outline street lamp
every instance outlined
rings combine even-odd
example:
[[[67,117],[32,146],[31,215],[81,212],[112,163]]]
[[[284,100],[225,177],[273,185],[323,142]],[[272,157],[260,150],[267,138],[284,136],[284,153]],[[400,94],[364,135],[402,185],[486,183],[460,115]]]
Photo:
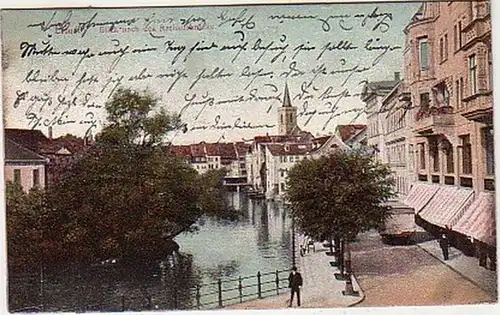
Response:
[[[289,214],[291,215],[292,225],[291,223],[292,237],[292,267],[296,267],[296,259],[295,240],[295,220],[293,214]],[[283,207],[284,205],[284,209],[290,209],[290,203],[286,202],[284,202]]]

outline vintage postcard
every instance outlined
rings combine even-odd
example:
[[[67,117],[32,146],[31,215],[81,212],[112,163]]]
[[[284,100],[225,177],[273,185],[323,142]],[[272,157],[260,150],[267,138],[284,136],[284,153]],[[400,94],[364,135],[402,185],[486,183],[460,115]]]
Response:
[[[498,306],[493,95],[492,2],[484,0],[468,1],[351,2],[237,3],[157,5],[93,5],[4,7],[1,11],[1,38],[4,187],[6,310],[13,313],[40,312],[139,312],[327,309],[474,305],[473,313]]]

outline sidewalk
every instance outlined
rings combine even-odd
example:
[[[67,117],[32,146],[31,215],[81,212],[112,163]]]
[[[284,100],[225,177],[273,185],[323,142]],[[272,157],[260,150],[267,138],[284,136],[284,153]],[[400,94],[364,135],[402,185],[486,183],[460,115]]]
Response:
[[[341,293],[345,288],[345,281],[336,280],[334,274],[338,272],[338,268],[330,266],[330,262],[334,262],[334,257],[325,255],[329,250],[323,247],[321,243],[317,242],[315,244],[316,252],[311,251],[301,258],[297,249],[297,263],[298,270],[302,275],[304,282],[301,291],[301,308],[319,308],[348,307],[358,303],[364,299],[364,295],[359,286],[357,280],[353,276],[353,286],[354,290],[359,292],[360,296],[345,296]],[[226,309],[268,309],[287,308],[290,293],[286,292],[280,295],[263,299],[250,301],[239,304],[227,306]],[[295,300],[292,307],[296,307],[296,302]],[[297,243],[297,248],[299,247],[300,239]]]
[[[480,266],[477,257],[469,257],[465,255],[459,250],[453,247],[450,247],[449,252],[449,260],[445,261],[444,262],[442,252],[437,241],[434,240],[416,244],[421,248],[428,253],[474,284],[478,287],[482,289],[493,298],[497,299],[497,271],[492,271]]]

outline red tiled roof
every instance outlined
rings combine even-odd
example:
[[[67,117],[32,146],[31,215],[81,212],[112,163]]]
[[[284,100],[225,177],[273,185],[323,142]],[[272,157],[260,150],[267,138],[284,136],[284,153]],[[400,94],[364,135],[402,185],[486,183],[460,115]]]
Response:
[[[11,129],[7,128],[5,131],[5,138],[15,142],[20,145],[38,154],[52,155],[57,154],[58,151],[65,148],[73,154],[84,150],[85,144],[83,139],[71,136],[72,137],[61,137],[54,139],[47,138],[40,130],[20,129]]]
[[[251,148],[251,145],[243,142],[237,142],[233,144],[235,145],[236,150],[237,153],[239,157],[246,155],[247,151],[248,153]]]
[[[192,144],[190,145],[191,155],[194,157],[204,157],[205,155],[205,143],[201,143],[197,144]]]
[[[350,125],[338,125],[337,128],[338,135],[340,136],[341,140],[345,142],[360,132],[366,130],[367,126],[362,124],[352,124]]]
[[[285,144],[278,143],[274,144],[268,144],[267,146],[269,150],[273,156],[296,155],[304,155],[308,153],[312,150],[312,145],[310,144]]]
[[[216,145],[218,146],[219,154],[222,158],[223,157],[234,159],[237,157],[235,147],[233,143],[217,143]]]
[[[52,139],[47,145],[43,145],[41,149],[42,153],[52,154],[56,154],[60,150],[64,148],[68,150],[73,154],[84,150],[85,144],[84,139],[78,138],[69,138],[59,137],[61,138]]]
[[[318,144],[322,145],[328,141],[328,138],[329,140],[331,136],[324,136],[320,137],[317,137],[312,139],[312,142],[315,143],[320,143]]]
[[[191,155],[191,150],[189,145],[180,145],[176,146],[172,145],[171,147],[170,145],[170,152],[176,156],[179,157],[187,157]]]
[[[305,135],[274,135],[258,136],[254,137],[254,142],[257,143],[273,143],[294,142],[305,142],[308,138],[307,139],[308,134],[303,134]]]
[[[205,144],[206,151],[206,155],[209,156],[220,156],[219,147],[217,143],[209,143]]]

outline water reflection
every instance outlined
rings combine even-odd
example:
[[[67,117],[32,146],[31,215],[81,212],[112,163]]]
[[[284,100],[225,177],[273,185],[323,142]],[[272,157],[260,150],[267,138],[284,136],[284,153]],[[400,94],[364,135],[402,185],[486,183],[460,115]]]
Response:
[[[179,235],[175,240],[180,246],[180,254],[169,256],[164,260],[147,266],[143,265],[126,267],[113,265],[88,268],[72,268],[65,270],[46,270],[43,286],[41,290],[39,273],[19,274],[9,273],[9,310],[16,310],[27,307],[43,305],[44,311],[108,311],[162,309],[184,309],[196,307],[197,303],[204,302],[204,297],[196,299],[196,287],[200,288],[197,293],[205,294],[217,292],[218,286],[217,280],[236,279],[223,284],[223,289],[227,285],[237,286],[238,277],[256,276],[257,272],[268,273],[289,268],[291,263],[290,245],[291,241],[291,222],[286,211],[281,204],[249,199],[243,194],[231,193],[228,200],[234,209],[243,213],[239,221],[235,222],[205,218],[199,221],[199,231],[194,234]]]
[[[42,288],[38,274],[9,275],[9,309],[15,311],[23,308],[37,306],[42,310],[51,312],[66,311],[108,311],[162,309],[169,309],[186,308],[192,306],[192,288],[199,284],[200,280],[193,272],[192,256],[182,254],[175,256],[169,256],[166,260],[156,264],[136,266],[102,266],[87,268],[70,268],[63,270],[46,270]]]
[[[178,236],[175,240],[179,243],[181,252],[193,255],[193,265],[203,281],[209,282],[214,280],[214,275],[224,278],[229,277],[254,275],[259,271],[271,271],[289,268],[291,261],[290,249],[291,221],[282,204],[260,200],[249,199],[243,194],[233,193],[228,196],[235,208],[239,207],[242,212],[242,218],[237,222],[230,224],[213,219],[204,219],[198,233]]]

